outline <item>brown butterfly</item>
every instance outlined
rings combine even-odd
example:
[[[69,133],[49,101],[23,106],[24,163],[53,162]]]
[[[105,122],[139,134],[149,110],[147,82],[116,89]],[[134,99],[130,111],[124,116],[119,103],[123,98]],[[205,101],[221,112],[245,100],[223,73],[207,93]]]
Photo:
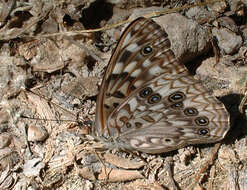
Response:
[[[117,46],[111,58],[103,79],[97,101],[95,134],[108,148],[115,148],[132,151],[135,150],[148,153],[159,153],[171,151],[191,144],[208,143],[212,143],[223,139],[230,127],[229,120],[229,115],[222,103],[210,95],[200,82],[194,79],[189,73],[183,64],[179,63],[171,49],[171,45],[166,32],[156,23],[152,19],[138,18],[130,24],[123,33]]]

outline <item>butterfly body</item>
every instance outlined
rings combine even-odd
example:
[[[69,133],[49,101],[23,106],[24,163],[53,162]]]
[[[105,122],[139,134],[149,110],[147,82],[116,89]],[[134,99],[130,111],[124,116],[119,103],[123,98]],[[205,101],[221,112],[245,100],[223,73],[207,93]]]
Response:
[[[135,150],[150,153],[159,153],[171,151],[191,144],[210,143],[222,140],[229,129],[229,116],[223,104],[209,94],[199,81],[195,80],[186,69],[184,65],[177,61],[176,57],[171,49],[171,45],[167,34],[160,26],[150,19],[140,18],[131,23],[123,33],[106,70],[97,100],[95,132],[99,139],[108,147],[129,150]]]

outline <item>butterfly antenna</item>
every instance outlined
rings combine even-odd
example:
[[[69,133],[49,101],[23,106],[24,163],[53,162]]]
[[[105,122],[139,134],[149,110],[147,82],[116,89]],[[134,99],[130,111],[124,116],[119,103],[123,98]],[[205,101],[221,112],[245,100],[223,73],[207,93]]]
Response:
[[[66,120],[51,119],[47,119],[32,117],[27,116],[23,115],[21,115],[21,118],[28,119],[37,120],[50,121],[54,121],[59,122],[57,121],[70,122],[75,122],[82,125],[93,126],[94,122],[90,120],[82,121],[77,114],[75,114],[72,112],[62,107],[58,104],[52,101],[51,100],[51,99],[39,94],[34,92],[31,90],[27,88],[25,88],[25,92],[26,91],[40,97],[41,98],[45,100],[49,103],[55,106],[60,108],[62,110],[72,115],[76,118],[75,120],[65,119]]]
[[[58,104],[52,101],[51,100],[51,99],[46,97],[34,92],[33,91],[29,89],[25,89],[26,91],[31,93],[37,96],[38,96],[43,99],[54,105],[58,107],[64,111],[76,117],[77,119],[78,117],[78,116],[74,114],[74,113],[66,109],[65,109]]]
[[[34,120],[49,121],[58,121],[73,122],[78,122],[75,120],[65,120],[51,119],[45,119],[41,118],[31,117],[23,115],[22,115],[19,117],[26,119]]]

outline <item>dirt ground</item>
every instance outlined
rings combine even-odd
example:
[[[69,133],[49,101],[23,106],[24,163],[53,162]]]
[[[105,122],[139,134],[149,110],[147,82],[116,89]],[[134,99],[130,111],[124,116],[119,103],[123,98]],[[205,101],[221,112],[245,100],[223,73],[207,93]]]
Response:
[[[247,69],[247,0],[210,1],[158,0],[147,1],[143,0],[82,0],[60,1],[31,0],[23,1],[8,0],[0,2],[0,98],[0,189],[81,189],[85,190],[98,189],[176,189],[247,190],[247,130],[245,116]],[[96,100],[104,73],[110,58],[123,30],[132,20],[141,16],[151,18],[166,30],[172,45],[172,49],[177,59],[187,67],[191,74],[205,86],[211,94],[223,102],[231,118],[231,129],[220,143],[193,145],[170,152],[159,154],[148,154],[135,151],[129,152],[113,149],[105,149],[103,144],[91,135],[91,130],[95,125]]]

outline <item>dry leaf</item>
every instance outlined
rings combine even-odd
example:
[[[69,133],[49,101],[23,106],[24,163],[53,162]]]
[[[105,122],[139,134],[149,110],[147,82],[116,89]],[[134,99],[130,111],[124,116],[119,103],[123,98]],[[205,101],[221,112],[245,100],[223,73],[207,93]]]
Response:
[[[104,168],[102,168],[102,172],[99,174],[98,179],[101,180],[106,180],[110,182],[121,182],[130,181],[132,180],[144,178],[140,173],[139,171],[135,170],[126,170],[114,169],[106,168],[107,175],[105,175]]]
[[[146,164],[142,161],[139,161],[139,162],[123,158],[117,156],[112,154],[106,153],[104,156],[105,161],[114,165],[121,168],[128,169],[138,169],[144,166]]]

